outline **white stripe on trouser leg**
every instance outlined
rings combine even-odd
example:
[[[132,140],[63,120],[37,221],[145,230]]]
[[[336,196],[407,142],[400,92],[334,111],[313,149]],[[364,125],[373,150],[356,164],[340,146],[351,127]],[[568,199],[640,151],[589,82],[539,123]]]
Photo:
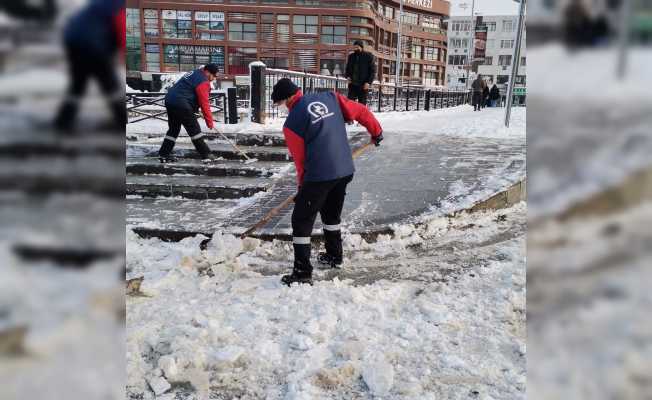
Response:
[[[200,133],[194,136],[191,136],[191,140],[194,141],[202,138],[206,135],[204,133]]]
[[[335,225],[331,225],[323,224],[323,230],[328,231],[338,231],[340,230],[340,226],[339,224]]]
[[[175,142],[176,142],[176,138],[172,136],[167,135],[166,134],[165,139]]]
[[[309,237],[293,237],[293,244],[306,245],[312,244],[311,243],[311,238]]]

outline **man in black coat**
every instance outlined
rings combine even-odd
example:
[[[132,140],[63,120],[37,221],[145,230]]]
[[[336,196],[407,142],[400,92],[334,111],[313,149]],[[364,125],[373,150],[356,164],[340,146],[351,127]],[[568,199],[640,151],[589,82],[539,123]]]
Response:
[[[366,105],[367,101],[367,96],[370,85],[372,84],[376,74],[376,69],[374,57],[371,53],[364,51],[364,45],[362,41],[358,40],[354,42],[355,48],[354,52],[349,55],[346,67],[345,76],[348,80],[348,98],[359,102]]]

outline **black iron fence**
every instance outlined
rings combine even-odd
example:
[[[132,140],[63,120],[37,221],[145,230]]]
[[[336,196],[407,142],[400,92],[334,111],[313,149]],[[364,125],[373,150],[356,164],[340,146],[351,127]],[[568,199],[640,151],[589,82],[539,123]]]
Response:
[[[137,93],[126,93],[126,104],[128,115],[128,123],[135,123],[150,119],[155,119],[167,122],[167,118],[165,106],[165,92],[141,92]],[[228,92],[232,99],[223,92],[213,92],[209,97],[209,103],[213,114],[216,120],[226,123],[237,123],[237,110],[231,101],[236,101],[234,92]],[[203,118],[199,113],[197,118]]]
[[[412,86],[396,87],[392,84],[383,84],[375,83],[370,86],[367,106],[374,112],[431,110],[441,108],[445,108],[470,103],[471,99],[471,91],[457,90],[442,88],[429,88]],[[258,65],[261,69],[263,82],[261,86],[264,90],[259,99],[265,106],[260,109],[264,110],[265,116],[273,118],[278,117],[278,110],[270,101],[273,85],[281,78],[290,78],[305,94],[328,91],[334,91],[347,96],[348,90],[348,83],[344,77],[334,77],[301,72],[266,68]],[[256,121],[255,113],[251,118]]]

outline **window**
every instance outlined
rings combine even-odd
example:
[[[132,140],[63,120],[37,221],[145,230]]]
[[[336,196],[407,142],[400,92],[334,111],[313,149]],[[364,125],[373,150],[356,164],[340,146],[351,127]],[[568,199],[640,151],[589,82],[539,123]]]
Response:
[[[502,49],[506,49],[506,48],[510,49],[514,47],[514,40],[501,40],[501,47]]]
[[[403,14],[402,22],[406,24],[410,24],[417,25],[418,23],[418,14],[404,11]]]
[[[225,26],[225,18],[223,12],[195,12],[195,26],[197,31],[196,38],[203,40],[224,40],[225,36],[224,32]],[[214,32],[207,32],[212,31]]]
[[[422,50],[422,46],[416,45],[413,44],[411,50],[411,58],[416,59],[423,59]]]
[[[503,32],[513,32],[514,30],[514,24],[513,20],[503,20],[502,29]]]
[[[493,59],[493,57],[485,57],[484,61],[484,65],[492,65]]]
[[[496,22],[486,22],[485,24],[487,27],[488,31],[496,31]]]
[[[439,59],[439,48],[428,47],[424,47],[424,59],[427,60],[434,61],[438,61]]]
[[[465,49],[469,47],[469,39],[456,38],[452,38],[450,42],[450,47],[453,48],[465,48]]]
[[[421,18],[421,24],[423,27],[436,29],[440,29],[441,25],[441,21],[438,17],[427,15],[422,15]]]
[[[132,8],[126,8],[126,66],[128,71],[137,71],[141,70],[141,49],[140,40],[141,36],[140,21],[140,9]]]
[[[512,57],[511,55],[500,55],[498,59],[498,65],[505,66],[509,66],[511,65]]]
[[[347,57],[346,52],[342,51],[322,51],[320,57],[320,73],[324,75],[334,76],[343,75],[345,71],[345,65]]]
[[[158,10],[152,9],[144,9],[144,29],[145,37],[155,38],[159,36],[159,15]]]
[[[368,28],[360,27],[351,27],[350,30],[351,34],[356,35],[364,36],[368,36],[370,35],[370,31]]]
[[[317,16],[293,15],[293,29],[294,33],[309,34],[317,34],[318,32],[317,28],[318,22]]]
[[[321,43],[328,44],[346,44],[346,26],[322,26]]]
[[[517,75],[515,80],[515,84],[519,84],[524,85],[526,84],[526,76],[524,75]]]
[[[411,64],[410,67],[409,72],[409,76],[415,78],[421,78],[421,74],[422,66],[421,64]]]
[[[450,55],[449,58],[449,65],[466,65],[467,61],[467,56],[465,55]]]
[[[351,24],[370,24],[370,23],[369,19],[362,17],[351,17]]]
[[[522,66],[526,66],[526,57],[521,57],[521,60],[520,65]]]
[[[495,39],[488,39],[486,43],[486,48],[489,49],[493,49],[495,46]]]
[[[384,10],[383,14],[386,18],[390,19],[394,19],[394,8],[388,6],[384,6]]]
[[[160,72],[160,46],[157,44],[145,44],[146,61],[147,65],[147,71],[152,72]]]
[[[256,24],[254,23],[245,23],[229,22],[229,40],[250,41],[257,41]]]
[[[248,67],[251,62],[256,61],[256,48],[245,48],[229,47],[229,58],[228,56],[229,64],[229,73],[239,75],[248,73]]]
[[[167,38],[190,39],[192,38],[192,11],[174,10],[162,10],[163,27],[164,37]]]
[[[277,24],[276,29],[277,27],[277,41],[280,42],[285,43],[289,42],[289,25],[287,24]]]
[[[500,84],[505,84],[508,82],[509,78],[509,76],[507,75],[497,75],[497,83]]]
[[[224,73],[224,47],[204,46],[180,45],[174,45],[168,44],[164,46],[164,72],[187,72],[198,68],[209,63],[213,63],[218,66],[219,72]]]

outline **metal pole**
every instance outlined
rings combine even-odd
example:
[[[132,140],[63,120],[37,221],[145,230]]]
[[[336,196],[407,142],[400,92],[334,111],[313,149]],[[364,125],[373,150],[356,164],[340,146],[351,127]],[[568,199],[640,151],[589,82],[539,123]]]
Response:
[[[398,28],[397,41],[396,63],[395,80],[395,86],[398,87],[400,80],[401,65],[401,61],[402,27],[403,5],[403,0],[400,0],[399,24]]]
[[[515,44],[515,48],[513,53],[512,68],[510,79],[508,83],[507,100],[505,115],[505,126],[509,128],[511,113],[511,109],[513,101],[513,91],[520,61],[520,53],[523,29],[524,17],[526,2],[526,0],[520,0],[520,6],[519,17],[517,27],[517,35]]]
[[[467,67],[466,88],[469,89],[470,72],[474,55],[475,26],[474,13],[475,0],[473,0],[472,3],[471,16],[470,49],[469,53],[467,57]]]
[[[630,33],[631,11],[632,11],[631,0],[623,0],[621,7],[621,19],[619,35],[619,46],[618,57],[617,74],[619,79],[624,79],[627,71],[627,62]]]

